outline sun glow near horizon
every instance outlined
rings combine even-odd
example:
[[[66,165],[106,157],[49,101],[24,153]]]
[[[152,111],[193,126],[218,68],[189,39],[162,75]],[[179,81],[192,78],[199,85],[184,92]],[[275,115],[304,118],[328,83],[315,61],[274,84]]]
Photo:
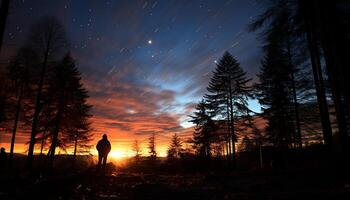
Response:
[[[119,159],[123,158],[132,157],[132,155],[131,155],[126,152],[119,150],[113,150],[109,153],[109,157],[113,158],[114,159]]]
[[[135,152],[132,151],[132,141],[129,142],[129,143],[121,146],[120,143],[116,142],[111,142],[112,146],[111,150],[108,156],[110,158],[116,160],[118,160],[126,158],[130,158],[135,156]],[[169,141],[165,142],[160,142],[158,143],[156,148],[157,154],[157,156],[162,157],[166,157],[167,153],[168,145]],[[20,154],[26,155],[27,154],[26,149],[27,151],[27,147],[26,144],[20,143],[15,145],[15,147],[14,152]],[[147,145],[148,144],[145,143],[141,144],[141,150],[140,154],[145,157],[149,156]],[[56,153],[57,155],[64,154],[73,154],[73,149],[69,148],[65,150],[58,148],[57,149]],[[95,147],[91,148],[89,152],[79,153],[79,152],[76,154],[81,155],[85,155],[89,154],[97,157],[98,155],[97,149],[96,151]],[[6,152],[9,152],[10,148],[10,141],[5,140],[7,141],[4,141],[0,142],[0,146],[5,148]],[[40,154],[40,148],[35,148],[34,153],[36,154]],[[47,149],[44,149],[43,153],[45,154],[47,153]],[[98,142],[93,142],[93,144],[97,143]],[[39,144],[38,146],[35,147],[39,147]]]
[[[135,152],[134,152],[130,149],[125,148],[125,149],[118,148],[114,148],[114,145],[112,145],[112,148],[109,154],[108,153],[108,157],[114,160],[119,160],[127,158],[130,158],[135,156]],[[166,157],[167,155],[167,147],[162,145],[157,148],[157,156],[162,157]],[[141,148],[141,153],[140,151],[141,156],[145,156],[146,158],[149,154],[148,153],[148,149],[146,148]],[[97,156],[98,154],[98,153],[95,149],[92,154]]]

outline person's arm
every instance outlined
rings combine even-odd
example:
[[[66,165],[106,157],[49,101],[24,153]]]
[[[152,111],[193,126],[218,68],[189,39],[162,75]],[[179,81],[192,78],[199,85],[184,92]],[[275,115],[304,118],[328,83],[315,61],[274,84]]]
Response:
[[[108,154],[111,150],[111,145],[109,141],[108,142]]]
[[[96,146],[97,151],[100,151],[101,147],[100,148],[101,144],[100,143],[102,142],[99,141]]]

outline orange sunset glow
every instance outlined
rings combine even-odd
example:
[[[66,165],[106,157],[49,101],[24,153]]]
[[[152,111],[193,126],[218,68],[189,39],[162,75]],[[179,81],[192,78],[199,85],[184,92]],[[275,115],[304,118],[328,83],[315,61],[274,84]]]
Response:
[[[121,199],[150,200],[242,200],[281,199],[350,200],[350,23],[350,0],[0,0],[0,200],[92,200]]]

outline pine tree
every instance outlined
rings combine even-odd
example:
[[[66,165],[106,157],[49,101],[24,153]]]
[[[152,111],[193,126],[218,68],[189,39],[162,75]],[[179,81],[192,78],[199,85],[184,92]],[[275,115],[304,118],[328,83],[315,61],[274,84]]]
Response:
[[[152,134],[149,138],[148,148],[149,150],[149,154],[151,159],[155,159],[157,157],[156,146],[156,138],[154,133],[152,133]]]
[[[350,98],[348,86],[349,81],[347,77],[349,73],[347,69],[348,63],[348,53],[350,52],[349,45],[349,40],[347,34],[349,15],[349,9],[344,8],[350,5],[348,2],[336,1],[319,1],[311,0],[309,1],[298,1],[298,5],[305,27],[305,31],[308,36],[308,38],[310,53],[312,53],[316,56],[321,53],[318,45],[320,44],[325,62],[328,79],[331,89],[333,104],[334,104],[338,133],[341,139],[339,143],[344,153],[348,156],[350,153],[350,145],[348,124],[350,109]]]
[[[299,1],[279,0],[277,1],[270,1],[270,6],[264,13],[260,15],[250,24],[249,29],[254,31],[261,27],[265,28],[262,34],[266,42],[271,38],[278,39],[282,49],[287,55],[288,63],[293,70],[291,70],[291,86],[293,95],[293,99],[295,118],[296,133],[294,139],[297,146],[302,147],[302,135],[301,124],[306,122],[302,122],[308,116],[300,116],[300,103],[306,104],[314,101],[314,98],[308,99],[316,89],[317,100],[319,107],[323,133],[325,144],[330,148],[332,144],[332,132],[326,96],[326,91],[321,64],[321,56],[318,45],[314,24],[310,21],[310,17],[315,9],[310,7],[305,9],[306,4],[310,5],[310,1]],[[307,76],[305,71],[310,65],[311,60],[312,72],[313,78]],[[305,84],[305,81],[309,82],[314,81],[315,86],[311,88],[309,83]],[[305,51],[308,47],[309,52]]]
[[[202,101],[197,104],[196,109],[193,116],[189,116],[193,119],[189,120],[196,125],[192,140],[193,144],[193,147],[196,151],[198,155],[209,158],[211,155],[211,144],[212,144],[216,129],[216,126],[212,118],[213,116],[212,110],[210,108],[210,104],[208,104],[203,98]]]
[[[89,153],[92,146],[91,143],[93,139],[93,135],[91,127],[91,123],[89,120],[92,115],[90,114],[91,106],[86,103],[86,97],[87,99],[86,91],[77,96],[79,96],[74,102],[72,107],[69,108],[71,113],[69,117],[72,117],[76,120],[67,121],[65,124],[65,132],[63,132],[63,138],[62,140],[66,143],[73,145],[73,165],[75,162],[77,153]]]
[[[135,158],[138,159],[141,155],[141,150],[140,145],[138,140],[134,140],[132,147],[132,150],[135,154]]]
[[[181,140],[176,133],[172,136],[171,141],[170,146],[169,146],[167,154],[168,158],[173,159],[175,158],[176,159],[180,158],[181,154],[183,150],[182,146],[182,142]]]
[[[291,142],[291,138],[294,129],[293,125],[292,104],[290,86],[290,70],[286,56],[283,52],[279,43],[274,41],[271,41],[266,47],[264,60],[262,62],[262,66],[258,75],[259,81],[255,86],[256,97],[258,98],[259,102],[262,106],[263,115],[268,121],[267,133],[271,142],[278,147],[287,147]]]
[[[210,81],[209,85],[207,89],[209,93],[205,97],[210,103],[213,110],[218,117],[222,119],[226,119],[229,128],[228,139],[229,146],[231,146],[232,157],[235,167],[236,158],[235,151],[236,153],[235,144],[237,141],[237,136],[235,126],[235,118],[243,116],[250,112],[247,101],[251,91],[251,87],[248,85],[251,79],[246,78],[246,72],[244,72],[237,60],[228,52],[225,52],[223,56],[217,64],[217,66]]]
[[[36,98],[34,106],[34,111],[32,123],[32,127],[29,144],[27,160],[27,166],[29,169],[32,167],[32,163],[35,144],[37,140],[36,137],[38,133],[38,129],[39,117],[41,113],[42,106],[42,98],[44,89],[45,79],[49,76],[47,76],[51,62],[55,61],[55,60],[60,53],[67,45],[67,40],[65,36],[65,32],[62,24],[56,18],[52,17],[43,17],[31,26],[31,30],[29,36],[27,40],[29,46],[34,49],[40,57],[40,61],[41,65],[40,74],[37,87],[37,91]]]
[[[14,101],[14,107],[10,112],[14,113],[13,120],[12,135],[10,153],[9,160],[10,158],[10,166],[12,165],[12,161],[14,150],[16,135],[18,127],[20,120],[20,116],[23,111],[31,112],[23,105],[25,101],[29,100],[32,92],[33,92],[31,88],[34,84],[35,71],[35,67],[38,63],[38,56],[31,48],[23,47],[18,50],[17,54],[11,61],[8,67],[7,72],[7,76],[10,80],[10,84],[8,85],[9,89],[8,93],[12,96],[11,100]]]
[[[89,119],[92,116],[89,114],[91,107],[87,102],[88,95],[81,82],[81,75],[75,65],[73,58],[68,53],[63,59],[53,70],[52,77],[50,80],[50,86],[49,91],[52,91],[49,95],[53,97],[52,106],[54,111],[49,124],[52,124],[50,135],[51,142],[50,151],[49,149],[50,165],[53,162],[55,153],[56,147],[60,147],[64,149],[74,143],[74,154],[76,154],[78,147],[85,149],[90,147],[89,142],[91,141],[92,137]]]

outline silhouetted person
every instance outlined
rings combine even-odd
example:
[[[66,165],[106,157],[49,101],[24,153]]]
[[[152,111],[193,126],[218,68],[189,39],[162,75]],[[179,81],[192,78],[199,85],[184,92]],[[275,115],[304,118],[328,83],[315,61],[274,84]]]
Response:
[[[101,162],[103,166],[103,173],[105,170],[107,159],[108,153],[109,153],[111,149],[111,145],[107,138],[107,136],[105,133],[100,141],[97,143],[96,148],[98,152],[98,162],[97,169],[98,171],[101,167]]]
[[[5,148],[2,147],[0,153],[0,168],[5,168],[5,166],[7,162],[7,153],[5,152]]]

